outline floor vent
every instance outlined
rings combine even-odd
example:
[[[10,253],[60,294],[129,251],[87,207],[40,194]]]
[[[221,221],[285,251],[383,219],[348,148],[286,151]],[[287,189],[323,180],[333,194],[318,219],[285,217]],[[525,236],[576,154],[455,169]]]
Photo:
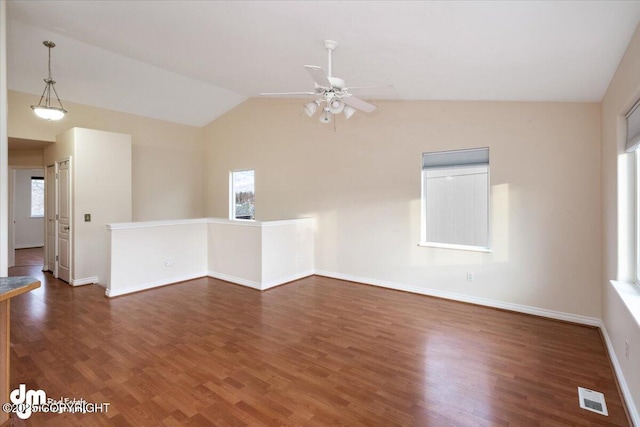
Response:
[[[599,392],[580,387],[578,387],[579,401],[580,407],[587,410],[603,415],[608,416],[608,412],[606,406],[604,394]]]

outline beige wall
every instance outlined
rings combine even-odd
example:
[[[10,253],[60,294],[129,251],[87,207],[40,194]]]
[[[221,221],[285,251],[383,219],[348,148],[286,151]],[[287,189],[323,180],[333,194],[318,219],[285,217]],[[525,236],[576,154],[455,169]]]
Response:
[[[50,164],[71,158],[71,208],[72,262],[70,274],[71,284],[92,283],[91,279],[98,277],[98,283],[106,286],[108,282],[108,266],[109,248],[107,224],[118,222],[130,222],[132,209],[131,182],[131,136],[123,134],[79,128],[73,128],[57,136],[57,142],[45,148],[45,163]],[[91,222],[84,221],[84,214],[91,214]]]
[[[618,163],[624,164],[628,155],[624,154],[624,142],[626,135],[624,116],[629,109],[640,97],[640,30],[637,30],[632,39],[602,102],[602,177],[603,201],[602,205],[603,219],[603,266],[602,291],[603,321],[607,329],[614,351],[632,395],[636,409],[640,407],[640,328],[609,281],[613,279],[630,280],[630,269],[625,267],[634,256],[626,243],[631,240],[626,237],[632,235],[632,231],[624,231],[630,209],[623,208],[626,197],[618,197],[618,184],[624,185],[627,177]],[[625,357],[625,339],[630,343],[630,358]]]
[[[369,116],[359,112],[347,122],[340,116],[335,130],[303,115],[300,100],[250,99],[204,128],[206,157],[205,172],[205,215],[220,217],[228,216],[228,171],[232,169],[256,169],[256,220],[271,220],[310,216],[317,217],[315,264],[318,271],[383,283],[406,285],[416,290],[429,290],[556,311],[600,319],[601,236],[600,199],[600,107],[598,103],[405,102],[379,101],[380,110]],[[421,153],[473,147],[490,147],[493,254],[419,247],[420,229]],[[474,282],[466,282],[466,272],[474,272]]]
[[[26,166],[30,167],[37,166],[44,166],[43,149],[21,149],[17,150],[8,150],[8,165],[11,166],[25,167]]]
[[[80,127],[132,135],[133,189],[133,219],[139,221],[165,219],[202,217],[203,213],[203,172],[201,131],[197,128],[84,105],[65,102],[65,107],[70,113],[60,122],[49,122],[39,119],[32,113],[30,106],[39,100],[37,96],[9,91],[9,108],[8,133],[10,137],[46,141],[55,141],[56,136],[73,127]]]

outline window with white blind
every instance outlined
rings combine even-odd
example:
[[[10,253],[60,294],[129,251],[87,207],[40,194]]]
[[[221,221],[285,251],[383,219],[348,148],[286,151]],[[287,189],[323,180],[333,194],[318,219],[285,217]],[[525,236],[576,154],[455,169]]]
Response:
[[[421,245],[457,249],[488,251],[490,246],[489,237],[489,148],[484,148],[428,153],[422,154],[422,208]]]
[[[640,102],[637,102],[626,115],[627,127],[627,136],[626,140],[625,151],[631,155],[635,161],[635,167],[631,168],[633,176],[632,182],[635,188],[633,192],[635,199],[630,204],[633,208],[633,217],[632,215],[633,228],[635,228],[634,239],[635,255],[629,258],[633,258],[633,267],[635,271],[635,282],[640,285]]]

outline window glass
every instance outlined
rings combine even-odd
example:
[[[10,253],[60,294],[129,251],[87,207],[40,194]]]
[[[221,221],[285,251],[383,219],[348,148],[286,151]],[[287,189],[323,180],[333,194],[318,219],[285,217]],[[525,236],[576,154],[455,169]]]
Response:
[[[31,177],[31,217],[44,217],[44,177]]]
[[[233,171],[231,174],[231,219],[255,220],[255,206],[254,183],[254,170],[244,170],[242,171]]]

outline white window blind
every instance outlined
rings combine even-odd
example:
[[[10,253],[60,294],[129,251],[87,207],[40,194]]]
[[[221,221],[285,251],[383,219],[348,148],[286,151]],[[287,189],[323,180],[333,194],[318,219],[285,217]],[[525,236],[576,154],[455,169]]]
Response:
[[[423,153],[422,164],[423,195],[422,200],[422,226],[421,245],[443,247],[489,248],[489,148],[472,149],[441,152]]]

